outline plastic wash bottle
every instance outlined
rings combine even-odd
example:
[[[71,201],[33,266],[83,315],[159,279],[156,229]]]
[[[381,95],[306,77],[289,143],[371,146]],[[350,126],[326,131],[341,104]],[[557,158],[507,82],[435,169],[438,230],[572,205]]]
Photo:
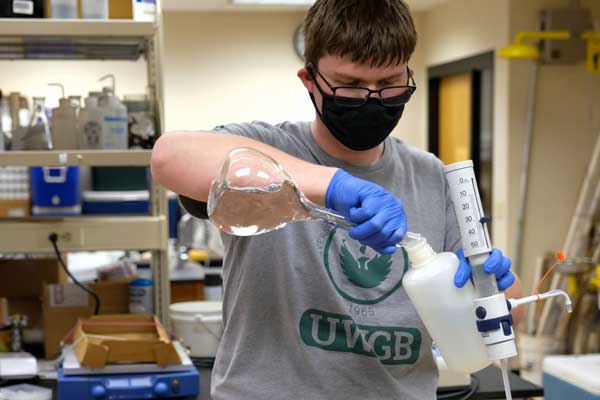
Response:
[[[420,317],[440,352],[449,369],[469,373],[483,369],[491,363],[481,336],[476,327],[476,317],[474,303],[474,288],[469,282],[462,288],[457,288],[454,283],[454,276],[459,264],[459,259],[453,252],[435,253],[431,247],[423,237],[407,239],[404,245],[411,263],[411,268],[404,277],[403,284]]]

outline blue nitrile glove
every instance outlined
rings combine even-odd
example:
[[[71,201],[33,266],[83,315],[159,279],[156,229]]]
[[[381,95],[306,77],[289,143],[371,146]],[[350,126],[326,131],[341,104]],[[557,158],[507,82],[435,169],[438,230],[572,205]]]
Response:
[[[396,250],[396,244],[403,239],[407,231],[407,222],[405,212],[401,201],[380,186],[371,182],[357,178],[339,169],[334,175],[328,186],[326,194],[326,207],[331,209],[341,214],[349,221],[357,225],[349,233],[350,237],[372,248],[382,254],[393,254]]]
[[[499,290],[503,291],[511,286],[515,281],[515,276],[510,270],[512,262],[510,258],[506,257],[499,249],[494,248],[483,266],[485,273],[494,274],[496,278]],[[460,261],[458,269],[455,275],[454,282],[457,287],[463,287],[470,278],[472,269],[468,260],[464,254],[463,249],[458,249],[457,254]]]

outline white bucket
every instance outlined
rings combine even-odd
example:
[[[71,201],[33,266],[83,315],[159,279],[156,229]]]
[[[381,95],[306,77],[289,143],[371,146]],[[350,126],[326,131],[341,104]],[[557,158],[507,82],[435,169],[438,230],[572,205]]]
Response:
[[[215,357],[223,331],[222,310],[222,302],[214,301],[196,301],[194,302],[185,302],[172,304],[170,307],[170,315],[173,328],[176,335],[180,337],[183,341],[184,346],[189,348],[192,357]]]
[[[540,337],[519,333],[517,337],[521,370],[521,377],[538,385],[542,385],[542,366],[545,355],[560,354],[564,353],[564,342],[551,336],[544,336]]]

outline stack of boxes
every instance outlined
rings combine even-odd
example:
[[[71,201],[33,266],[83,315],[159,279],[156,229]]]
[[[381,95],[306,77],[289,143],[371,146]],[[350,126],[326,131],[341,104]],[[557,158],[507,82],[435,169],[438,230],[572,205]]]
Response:
[[[0,167],[0,218],[18,218],[30,216],[30,192],[28,167],[14,167]]]

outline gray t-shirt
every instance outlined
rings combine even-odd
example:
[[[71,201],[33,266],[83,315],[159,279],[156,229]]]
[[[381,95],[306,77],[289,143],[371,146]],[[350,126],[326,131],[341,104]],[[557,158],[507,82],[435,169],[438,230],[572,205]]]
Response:
[[[297,222],[279,230],[253,237],[223,236],[225,246],[223,315],[225,328],[217,355],[212,378],[212,399],[217,400],[248,399],[371,400],[390,399],[423,400],[436,399],[437,373],[431,350],[432,341],[402,285],[402,279],[409,265],[402,250],[391,256],[382,256],[349,237],[345,231],[317,222]],[[353,175],[379,184],[402,200],[406,211],[409,231],[423,234],[436,252],[455,251],[459,244],[457,224],[440,162],[434,155],[408,146],[397,138],[386,138],[383,156],[374,165],[357,167],[331,157],[318,146],[311,135],[309,123],[283,123],[275,126],[260,122],[220,126],[215,131],[237,134],[263,142],[294,156],[312,163],[342,168]]]

